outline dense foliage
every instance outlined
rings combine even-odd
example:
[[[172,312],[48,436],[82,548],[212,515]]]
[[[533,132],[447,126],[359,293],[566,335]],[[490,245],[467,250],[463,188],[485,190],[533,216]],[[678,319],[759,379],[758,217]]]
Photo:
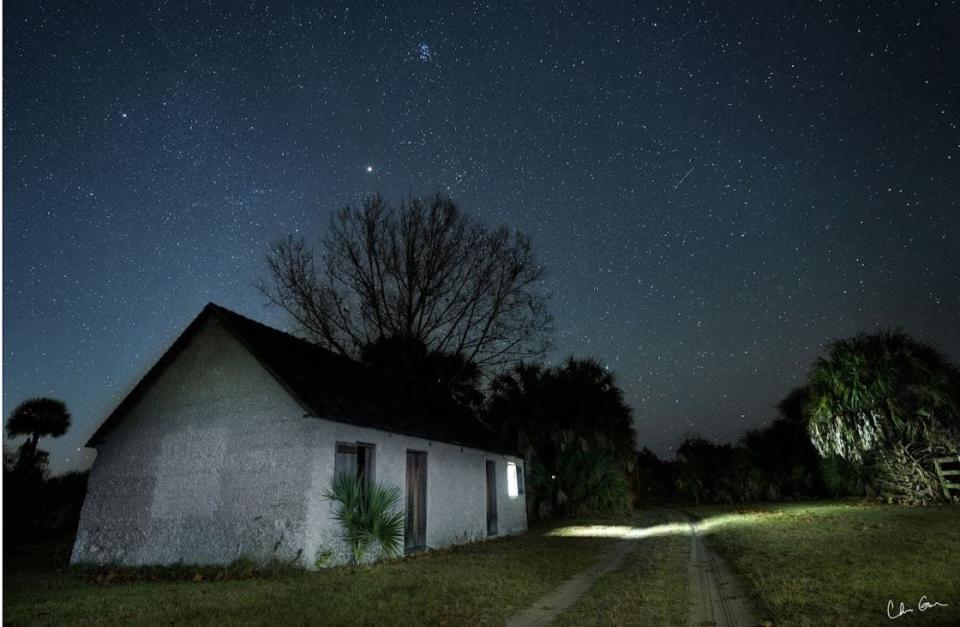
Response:
[[[446,420],[454,419],[466,415],[475,416],[481,408],[483,400],[481,389],[482,373],[478,367],[460,354],[453,354],[429,349],[421,340],[414,338],[382,338],[361,349],[360,360],[369,367],[374,380],[370,381],[371,390],[376,390],[381,402],[387,407],[395,407],[401,411],[414,411],[426,416]]]
[[[932,458],[938,454],[956,452],[960,447],[960,372],[936,349],[899,331],[880,331],[834,342],[829,346],[827,355],[817,360],[810,374],[803,408],[812,442],[823,456],[842,459],[869,472],[876,487],[889,499],[904,502],[927,502],[940,497],[939,483],[933,472]]]
[[[893,444],[910,444],[941,450],[956,450],[960,441],[960,372],[937,350],[898,331],[881,331],[871,334],[863,334],[831,344],[826,356],[817,360],[809,377],[807,414],[812,442],[823,455],[833,454],[858,462],[868,451],[889,449]]]
[[[16,553],[19,548],[44,544],[53,562],[58,565],[67,565],[78,526],[80,514],[87,487],[88,471],[75,471],[51,477],[34,471],[25,471],[23,467],[17,467],[17,454],[5,454],[3,477],[3,538],[5,550]]]
[[[771,501],[817,497],[822,495],[824,480],[819,456],[810,442],[803,423],[790,420],[781,406],[781,417],[766,426],[748,431],[736,445],[715,443],[696,436],[687,438],[678,448],[676,460],[672,467],[675,493],[680,498],[697,502],[721,503]],[[649,454],[639,458],[639,464],[643,469],[657,468]]]
[[[3,448],[3,476],[4,546],[7,551],[15,551],[20,547],[37,543],[44,543],[51,547],[54,561],[59,564],[67,564],[77,528],[87,484],[88,472],[70,472],[50,478],[48,468],[48,453],[37,446],[42,437],[60,437],[68,431],[71,425],[71,417],[64,402],[51,398],[33,398],[17,406],[8,418],[6,425],[7,436],[11,438],[26,436],[24,441],[14,452]]]
[[[528,508],[534,517],[594,510],[618,509],[622,503],[629,501],[629,485],[624,477],[633,467],[635,435],[632,425],[632,413],[611,373],[595,360],[570,358],[561,366],[548,368],[538,365],[521,364],[493,380],[485,418],[502,436],[516,445],[531,462],[531,493],[527,494]]]

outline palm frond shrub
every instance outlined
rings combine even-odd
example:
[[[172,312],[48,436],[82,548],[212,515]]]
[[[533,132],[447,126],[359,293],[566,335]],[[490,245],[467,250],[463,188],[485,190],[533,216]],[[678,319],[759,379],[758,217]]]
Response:
[[[879,488],[888,498],[904,501],[927,500],[926,494],[936,495],[936,479],[929,465],[930,454],[956,451],[960,446],[960,372],[936,349],[899,331],[880,331],[872,334],[863,334],[831,344],[827,355],[816,361],[808,382],[808,398],[805,408],[811,440],[822,457],[835,456],[856,463],[862,462],[868,454],[876,455]]]
[[[330,489],[325,492],[324,498],[334,503],[334,519],[339,522],[343,536],[351,551],[353,562],[357,564],[363,563],[371,550],[377,546],[385,557],[396,557],[402,552],[405,515],[399,507],[401,497],[399,488],[376,482],[365,485],[360,477],[347,473],[343,473],[334,478]]]
[[[935,455],[929,448],[909,444],[895,443],[879,458],[877,482],[881,492],[888,500],[913,505],[921,505],[937,500],[941,494],[939,481],[932,469]]]

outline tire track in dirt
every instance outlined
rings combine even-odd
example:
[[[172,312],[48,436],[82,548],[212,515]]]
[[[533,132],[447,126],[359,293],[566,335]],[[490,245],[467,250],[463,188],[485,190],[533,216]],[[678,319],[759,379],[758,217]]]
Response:
[[[705,544],[696,519],[684,513],[680,513],[688,522],[690,528],[691,550],[688,566],[691,586],[691,603],[688,623],[693,627],[752,627],[760,624],[746,600],[744,593],[730,572],[725,562]]]

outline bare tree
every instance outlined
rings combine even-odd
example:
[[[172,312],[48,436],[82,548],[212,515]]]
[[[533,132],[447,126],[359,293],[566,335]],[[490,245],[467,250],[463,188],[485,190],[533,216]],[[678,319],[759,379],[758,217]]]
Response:
[[[487,371],[545,352],[547,332],[550,322],[542,286],[544,270],[533,253],[529,237],[502,226],[491,230],[463,213],[452,199],[439,194],[425,198],[412,198],[395,207],[387,204],[379,194],[364,201],[361,208],[346,207],[332,217],[318,257],[303,238],[291,236],[275,244],[267,257],[268,277],[259,287],[269,299],[290,314],[307,338],[338,353],[356,357],[363,348],[385,339],[419,340],[432,352],[460,355]]]

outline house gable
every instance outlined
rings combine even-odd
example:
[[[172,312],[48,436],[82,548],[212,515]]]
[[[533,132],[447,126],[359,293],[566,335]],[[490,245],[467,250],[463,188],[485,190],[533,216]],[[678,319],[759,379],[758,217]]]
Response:
[[[303,417],[308,411],[250,352],[216,316],[199,317],[137,385],[92,437],[90,444],[98,447],[130,430],[164,433],[174,430],[215,428],[219,421],[241,415],[255,414],[266,420],[272,415]]]
[[[285,391],[306,414],[310,409],[279,378],[254,356],[220,315],[216,306],[211,303],[194,319],[154,365],[146,373],[88,440],[86,447],[96,448],[108,435],[131,411],[134,406],[144,401],[151,402],[147,397],[188,394],[196,386],[179,379],[177,374],[183,367],[172,368],[175,363],[183,358],[194,361],[205,358],[187,354],[199,337],[204,344],[208,344],[205,337],[213,333],[214,343],[221,343],[224,349],[218,353],[208,346],[204,349],[207,354],[205,370],[188,367],[192,377],[213,376],[214,380],[207,382],[213,386],[218,382],[214,379],[226,366],[218,361],[225,358],[237,360],[248,367],[259,365],[259,369],[271,375],[279,391]],[[176,384],[163,379],[172,370]],[[195,385],[196,378],[188,382]],[[162,383],[159,390],[153,388]]]

